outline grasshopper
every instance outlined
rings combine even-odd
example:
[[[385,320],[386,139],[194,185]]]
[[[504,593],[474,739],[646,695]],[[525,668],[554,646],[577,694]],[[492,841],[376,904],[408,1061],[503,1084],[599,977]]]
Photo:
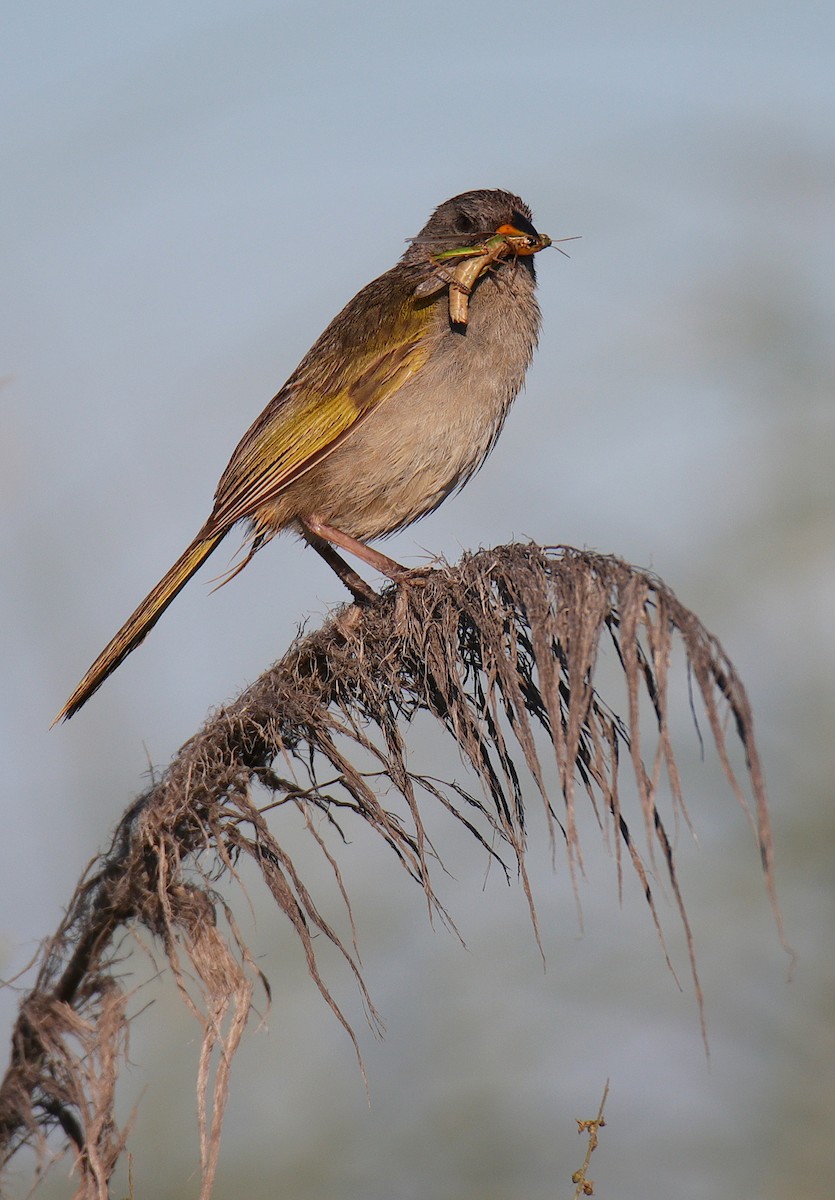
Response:
[[[468,320],[468,302],[475,284],[479,277],[493,265],[509,255],[527,255],[534,254],[550,245],[552,240],[546,235],[531,236],[512,231],[508,228],[507,232],[499,232],[484,241],[471,246],[456,247],[434,255],[433,260],[440,268],[428,279],[419,284],[415,291],[416,296],[432,295],[444,286],[449,285],[449,308],[450,322],[466,327]],[[451,270],[448,266],[449,262],[456,264]]]

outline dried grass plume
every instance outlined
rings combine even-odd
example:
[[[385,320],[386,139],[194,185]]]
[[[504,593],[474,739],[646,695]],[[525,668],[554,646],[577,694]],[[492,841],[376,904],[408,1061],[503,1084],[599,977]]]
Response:
[[[114,1119],[114,1094],[127,1039],[125,982],[118,973],[119,942],[128,928],[151,935],[161,945],[184,998],[203,1027],[198,1087],[203,1199],[212,1192],[232,1058],[246,1027],[256,985],[268,986],[215,884],[246,856],[297,933],[314,983],[356,1044],[356,1039],[318,970],[313,938],[319,933],[336,946],[353,972],[372,1022],[376,1017],[351,940],[347,945],[323,915],[274,831],[276,808],[289,803],[304,811],[308,828],[335,874],[350,914],[338,862],[321,830],[361,820],[383,839],[438,912],[432,869],[437,849],[429,844],[422,814],[427,804],[439,804],[475,837],[489,856],[507,860],[523,884],[536,928],[536,913],[526,871],[526,810],[538,793],[554,845],[563,845],[574,877],[583,868],[576,806],[590,802],[602,827],[613,830],[618,876],[635,871],[660,934],[651,882],[657,866],[663,871],[684,925],[696,991],[700,995],[691,935],[668,833],[655,800],[663,783],[680,813],[684,803],[669,728],[668,673],[675,641],[683,647],[692,684],[733,793],[749,815],[773,902],[772,843],[763,781],[746,691],[719,643],[660,580],[615,558],[565,548],[512,545],[481,552],[385,594],[369,607],[347,606],[292,646],[282,659],[184,745],[164,774],[123,815],[110,848],[89,866],[55,935],[44,946],[36,984],[20,1005],[8,1070],[0,1090],[0,1157],[5,1164],[26,1141],[42,1149],[57,1128],[78,1155],[79,1196],[103,1199],[128,1134]],[[440,782],[412,770],[406,740],[411,719],[428,712],[455,742],[468,767],[467,782]],[[602,643],[610,644],[625,684],[625,711],[619,716],[597,689],[595,671]],[[622,771],[633,777],[640,802],[636,834],[622,805]],[[732,738],[742,744],[744,767],[735,771],[725,726],[729,716]],[[642,708],[651,714],[650,740],[641,726]]]

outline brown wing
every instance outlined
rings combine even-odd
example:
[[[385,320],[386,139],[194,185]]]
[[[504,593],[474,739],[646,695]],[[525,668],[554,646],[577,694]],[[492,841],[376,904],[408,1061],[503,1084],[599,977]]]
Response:
[[[427,360],[429,349],[425,339],[408,342],[383,353],[350,385],[333,394],[322,397],[312,395],[292,383],[287,385],[287,394],[279,393],[269,411],[269,419],[258,422],[238,447],[218,487],[215,506],[210,519],[210,529],[228,528],[237,521],[254,515],[258,509],[335,449],[373,409],[400,388]]]
[[[219,483],[208,529],[226,529],[239,520],[256,515],[257,510],[335,449],[375,407],[392,395],[424,365],[435,343],[430,335],[434,304],[413,299],[414,278],[397,267],[363,288],[325,330],[285,385],[251,427],[237,447]]]

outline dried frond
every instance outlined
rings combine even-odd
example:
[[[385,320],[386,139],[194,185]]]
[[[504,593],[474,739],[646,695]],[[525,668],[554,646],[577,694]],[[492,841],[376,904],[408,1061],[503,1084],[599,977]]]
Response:
[[[308,829],[331,866],[350,918],[350,905],[336,859],[309,815],[318,811],[338,832],[349,819],[360,819],[385,842],[424,893],[431,910],[446,918],[432,883],[433,851],[422,816],[427,803],[438,802],[495,858],[508,851],[537,920],[525,864],[528,777],[543,806],[553,848],[563,843],[574,880],[583,863],[577,820],[578,795],[590,802],[601,825],[612,822],[619,880],[626,860],[633,868],[661,933],[650,881],[658,854],[685,928],[695,988],[701,1002],[691,934],[679,888],[671,840],[656,801],[663,780],[676,811],[685,812],[669,727],[668,672],[675,639],[681,643],[730,787],[750,816],[773,904],[772,845],[763,781],[745,689],[719,643],[658,579],[617,559],[565,548],[512,545],[476,554],[387,592],[369,607],[348,606],[298,643],[234,703],[220,710],[181,750],[160,779],[124,813],[110,849],[87,869],[59,930],[45,947],[36,986],[21,1006],[8,1070],[0,1092],[0,1148],[5,1162],[24,1140],[40,1144],[57,1125],[78,1151],[82,1196],[103,1197],[126,1138],[113,1117],[113,1095],[126,1040],[125,993],[114,971],[125,929],[144,930],[160,940],[181,992],[203,1026],[198,1095],[204,1198],[211,1194],[232,1057],[242,1036],[257,981],[267,986],[215,885],[247,857],[298,935],[315,985],[358,1048],[355,1036],[318,970],[313,937],[324,934],[351,968],[372,1023],[378,1019],[363,981],[354,939],[347,945],[323,915],[276,834],[275,809],[289,803],[304,812]],[[477,784],[433,780],[411,768],[405,733],[417,713],[430,713],[454,741]],[[595,687],[595,671],[602,642],[613,645],[626,687],[626,716],[618,716]],[[643,853],[623,811],[621,762],[631,764],[645,832]],[[735,772],[725,730],[727,714],[744,751],[746,780]],[[649,762],[642,749],[641,707],[652,713],[654,751]],[[381,795],[402,797],[401,811],[383,805]],[[550,746],[555,768],[543,761],[541,745]],[[546,781],[554,768],[557,796]]]

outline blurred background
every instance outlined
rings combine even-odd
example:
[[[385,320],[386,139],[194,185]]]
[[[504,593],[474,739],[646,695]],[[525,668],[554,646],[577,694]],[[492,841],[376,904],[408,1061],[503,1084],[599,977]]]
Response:
[[[216,1196],[367,1199],[568,1197],[585,1149],[573,1119],[593,1116],[609,1077],[608,1124],[591,1169],[600,1197],[830,1197],[835,1168],[835,812],[833,808],[835,420],[835,11],[829,3],[555,3],[293,4],[232,0],[126,5],[32,1],[3,10],[0,391],[2,845],[0,849],[0,972],[9,979],[55,928],[78,877],[128,802],[206,716],[282,654],[302,621],[315,625],[345,593],[318,558],[288,537],[276,540],[228,589],[206,594],[237,546],[234,533],[133,656],[73,722],[47,733],[49,722],[94,656],[199,528],[233,446],[327,322],[360,286],[392,264],[438,202],[464,189],[499,186],[522,194],[543,232],[583,239],[537,260],[545,328],[528,384],[488,465],[457,499],[386,545],[404,563],[524,537],[591,547],[655,569],[721,639],[747,684],[757,720],[777,835],[777,881],[789,938],[800,957],[792,981],[774,929],[749,828],[711,759],[682,720],[680,749],[698,848],[683,827],[676,841],[705,993],[711,1058],[707,1064],[673,904],[661,901],[682,991],[671,977],[634,881],[618,906],[614,861],[590,823],[585,830],[581,929],[565,862],[551,866],[542,823],[531,822],[531,869],[548,966],[543,970],[520,888],[505,883],[441,816],[430,823],[449,870],[442,893],[468,948],[428,919],[420,892],[359,829],[338,853],[355,906],[367,983],[388,1027],[382,1043],[366,1028],[350,977],[325,950],[322,971],[357,1028],[372,1097],[370,1110],[350,1043],[311,985],[292,933],[256,891],[246,932],[275,993],[265,1026],[251,1029],[235,1068]],[[137,1194],[184,1197],[198,1193],[193,1081],[199,1036],[167,979],[137,991],[130,1063],[122,1076],[123,1115],[139,1104],[132,1137]],[[345,925],[328,875],[289,815],[283,835],[330,918]],[[423,726],[414,735],[416,754],[457,766]],[[60,1163],[42,1194],[63,1197],[73,1190]],[[26,1195],[30,1162],[20,1157],[8,1183]],[[3,1039],[14,1017],[15,993],[0,995]],[[153,973],[139,955],[133,983]]]

